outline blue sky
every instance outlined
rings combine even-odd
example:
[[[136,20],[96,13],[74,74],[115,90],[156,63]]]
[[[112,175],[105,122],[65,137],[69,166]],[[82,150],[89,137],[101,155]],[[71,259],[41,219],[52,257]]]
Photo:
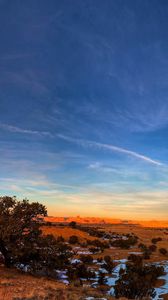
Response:
[[[168,208],[168,45],[168,4],[166,0],[139,1],[135,0],[122,1],[104,0],[59,0],[0,0],[0,164],[1,168],[0,183],[1,194],[15,195],[21,198],[26,197],[33,201],[38,200],[48,206],[49,215],[72,215],[151,219],[166,219]]]

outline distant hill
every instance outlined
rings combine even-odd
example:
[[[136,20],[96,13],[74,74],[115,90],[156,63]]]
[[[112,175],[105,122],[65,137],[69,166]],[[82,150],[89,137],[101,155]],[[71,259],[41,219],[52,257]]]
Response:
[[[73,221],[74,221],[81,224],[113,224],[132,225],[140,225],[144,227],[161,227],[168,228],[168,219],[167,221],[155,220],[144,221],[142,220],[128,220],[114,219],[94,217],[79,217],[81,216],[73,217],[58,217],[50,216],[45,218],[45,221],[48,221],[54,223],[69,223]]]
[[[73,217],[58,217],[50,216],[45,218],[45,221],[47,221],[55,223],[69,223],[73,221],[77,222],[78,223],[85,224],[83,223],[94,224],[120,224],[122,221],[119,219],[110,219],[94,217],[79,217],[81,216]]]

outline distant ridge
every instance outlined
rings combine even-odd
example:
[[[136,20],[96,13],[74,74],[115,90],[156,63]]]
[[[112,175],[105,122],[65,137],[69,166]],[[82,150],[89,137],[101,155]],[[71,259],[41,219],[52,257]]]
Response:
[[[160,221],[162,220],[151,220],[147,221],[141,220],[125,220],[108,218],[90,217],[79,217],[81,216],[73,217],[59,217],[49,216],[44,218],[46,222],[59,223],[69,223],[73,221],[74,221],[81,224],[112,224],[131,225],[140,225],[144,227],[163,228],[168,228],[168,220]]]

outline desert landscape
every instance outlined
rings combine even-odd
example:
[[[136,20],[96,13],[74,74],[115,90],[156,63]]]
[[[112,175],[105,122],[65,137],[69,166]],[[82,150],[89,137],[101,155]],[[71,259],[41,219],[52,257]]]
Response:
[[[126,270],[126,266],[139,260],[136,259],[142,258],[144,266],[154,266],[163,268],[153,284],[153,294],[152,299],[168,299],[168,228],[165,221],[161,227],[156,227],[156,223],[149,222],[147,227],[142,224],[133,224],[133,222],[124,222],[115,221],[113,224],[108,221],[98,223],[98,219],[84,223],[83,219],[81,223],[77,222],[78,218],[69,218],[66,220],[58,218],[46,217],[39,226],[44,237],[52,235],[59,244],[69,246],[70,255],[63,268],[55,269],[54,274],[44,274],[40,273],[32,275],[29,269],[29,266],[23,263],[14,268],[6,268],[3,264],[3,260],[1,257],[0,276],[0,299],[7,300],[31,299],[34,300],[65,299],[70,300],[117,299],[127,299],[126,295],[117,295],[117,290],[115,287],[119,279],[122,279],[121,270]],[[151,296],[146,294],[147,299],[151,299]],[[142,299],[146,296],[139,296],[138,299]],[[138,268],[142,267],[138,264]],[[156,272],[155,268],[152,272]]]
[[[0,300],[168,300],[168,0],[0,0]]]

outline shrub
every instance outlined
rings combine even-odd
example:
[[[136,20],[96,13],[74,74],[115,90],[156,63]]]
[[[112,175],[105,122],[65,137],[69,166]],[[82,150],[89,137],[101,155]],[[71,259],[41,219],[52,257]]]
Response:
[[[158,247],[154,244],[153,244],[149,246],[149,250],[152,252],[155,252],[157,248]]]
[[[64,242],[65,240],[62,236],[58,236],[57,238],[57,242],[60,243],[60,242]]]
[[[132,246],[136,244],[138,240],[138,237],[134,236],[130,236],[126,239],[121,239],[123,238],[117,239],[111,242],[111,245],[114,247],[119,247],[123,249],[128,249]]]
[[[158,237],[159,238],[154,238],[150,241],[154,244],[155,244],[160,241],[162,241],[162,238]]]
[[[98,276],[98,284],[101,285],[105,285],[107,281],[105,277],[105,274],[103,272],[99,271]]]
[[[80,258],[81,261],[86,264],[90,264],[93,263],[93,257],[90,255],[81,255]]]
[[[68,266],[68,276],[70,280],[75,280],[81,278],[87,278],[85,279],[93,278],[95,277],[95,273],[91,271],[87,268],[85,264],[81,263],[79,264],[78,264],[74,267],[70,266],[69,268]]]
[[[143,253],[143,258],[146,259],[150,259],[151,252],[150,249],[148,249],[148,248],[144,250]]]
[[[164,248],[160,248],[159,251],[162,255],[167,255],[168,251]]]
[[[112,261],[111,257],[107,255],[108,256],[104,256],[105,265],[104,263],[103,266],[108,272],[109,273],[111,273],[114,267],[115,266],[113,261]]]
[[[71,244],[75,244],[79,243],[79,240],[77,236],[73,235],[71,237],[70,235],[69,242]]]
[[[148,299],[155,297],[156,293],[154,288],[156,281],[158,277],[164,274],[164,269],[163,267],[153,266],[155,265],[147,266],[143,265],[143,262],[142,257],[136,256],[138,257],[132,256],[130,261],[126,266],[126,270],[122,270],[119,275],[119,279],[118,279],[114,288],[114,290],[116,298],[125,297],[129,299],[142,299],[146,297]]]
[[[69,224],[70,227],[72,228],[76,228],[76,224],[77,225],[75,221],[71,221]]]

